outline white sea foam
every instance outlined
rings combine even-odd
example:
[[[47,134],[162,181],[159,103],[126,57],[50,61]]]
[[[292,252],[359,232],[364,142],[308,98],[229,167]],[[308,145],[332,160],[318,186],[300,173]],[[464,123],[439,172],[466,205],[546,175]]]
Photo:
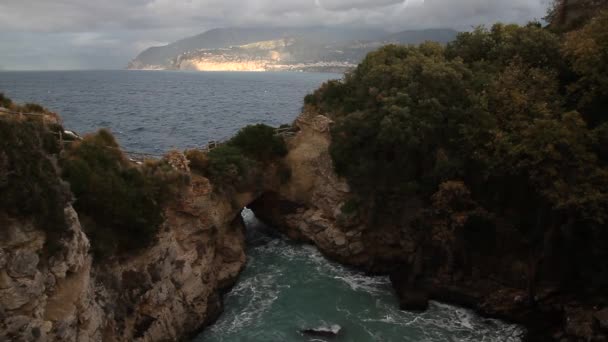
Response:
[[[241,309],[236,312],[230,313],[230,318],[219,321],[208,330],[222,334],[236,332],[253,324],[265,313],[270,310],[274,302],[278,299],[280,291],[280,287],[275,286],[275,278],[281,275],[278,270],[276,272],[262,273],[250,278],[244,279],[238,283],[226,297],[227,301],[233,298],[238,298],[239,302],[246,301]]]
[[[432,301],[428,312],[414,313],[399,310],[388,277],[373,277],[329,261],[313,246],[293,245],[283,239],[270,239],[262,237],[264,243],[252,247],[247,267],[239,282],[226,297],[227,308],[225,314],[210,330],[210,338],[202,341],[295,341],[289,334],[310,326],[329,327],[339,323],[344,330],[339,332],[350,341],[468,342],[488,341],[497,342],[519,342],[522,331],[519,327],[492,320],[483,319],[468,310]],[[318,313],[299,309],[297,299],[293,303],[293,308],[278,300],[288,293],[302,289],[311,290],[310,286],[328,286],[321,291],[340,291],[345,294],[328,300],[334,300],[334,313],[326,308]],[[285,313],[292,317],[290,321],[281,320],[283,314],[277,310],[291,310]],[[310,338],[306,341],[325,341],[320,338]],[[318,315],[331,315],[325,321]],[[321,298],[328,293],[320,292]],[[311,322],[316,319],[317,325]]]

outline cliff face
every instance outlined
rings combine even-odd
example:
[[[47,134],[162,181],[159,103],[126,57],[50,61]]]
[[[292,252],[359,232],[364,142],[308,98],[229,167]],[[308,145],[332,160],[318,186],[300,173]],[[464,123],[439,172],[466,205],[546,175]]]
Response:
[[[329,258],[373,272],[389,273],[403,309],[424,310],[430,298],[471,307],[486,315],[505,319],[525,325],[529,331],[529,340],[607,341],[608,310],[603,308],[606,298],[586,296],[583,289],[556,288],[555,271],[568,262],[556,251],[544,258],[542,272],[528,272],[529,257],[524,240],[515,229],[488,215],[472,198],[464,185],[456,181],[443,183],[429,204],[414,197],[405,199],[407,208],[397,218],[376,222],[365,213],[365,203],[353,211],[353,196],[346,181],[336,176],[329,151],[331,119],[306,110],[295,122],[297,133],[287,141],[288,153],[284,161],[291,171],[291,178],[285,182],[277,165],[267,165],[255,182],[233,191],[215,193],[207,179],[192,172],[190,186],[177,198],[164,207],[164,222],[154,244],[140,251],[100,262],[92,259],[88,239],[73,208],[69,204],[63,211],[69,228],[56,252],[48,252],[46,229],[38,222],[1,216],[0,245],[0,340],[19,341],[157,341],[181,339],[195,332],[214,320],[221,310],[220,292],[235,281],[246,260],[243,228],[239,213],[247,205],[261,218],[281,230],[292,239],[313,243]],[[541,274],[535,304],[531,305],[525,298],[532,273]],[[492,219],[496,228],[476,230],[470,235],[471,221]],[[183,171],[189,168],[169,159],[169,164]]]
[[[547,19],[553,29],[569,31],[570,30],[580,28],[582,25],[599,12],[603,10],[608,6],[608,2],[604,0],[559,0],[554,3],[554,7],[550,11]]]
[[[276,192],[265,194],[250,206],[259,217],[277,227],[291,238],[313,243],[326,255],[335,260],[374,272],[389,273],[403,309],[425,310],[430,298],[470,307],[485,315],[500,318],[524,325],[528,330],[528,340],[606,341],[607,310],[602,308],[603,299],[585,295],[584,289],[567,289],[558,287],[557,270],[568,262],[555,253],[546,256],[541,266],[540,279],[534,280],[540,285],[533,305],[526,300],[527,287],[530,283],[528,265],[529,255],[525,240],[515,228],[502,223],[500,218],[492,217],[472,199],[464,184],[456,181],[444,183],[433,197],[432,203],[426,203],[416,198],[408,198],[406,209],[398,217],[372,224],[373,219],[366,216],[364,204],[357,214],[348,209],[352,195],[346,182],[335,175],[329,150],[331,139],[329,131],[331,120],[322,115],[306,111],[294,122],[299,131],[289,142],[289,153],[286,160],[292,171],[292,178]],[[469,232],[475,221],[492,219],[496,229]]]
[[[3,230],[0,245],[0,339],[15,341],[147,341],[176,340],[194,332],[215,319],[221,310],[220,292],[234,282],[245,262],[243,226],[238,215],[242,207],[231,198],[213,195],[207,179],[193,175],[192,185],[179,201],[166,208],[165,221],[155,244],[137,254],[126,256],[99,264],[93,263],[89,251],[89,242],[71,205],[64,210],[69,223],[68,238],[63,239],[61,251],[47,260],[44,252],[45,234],[30,222],[14,220]],[[247,200],[248,195],[239,196]]]
[[[42,251],[45,243],[45,234],[30,222],[16,221],[9,221],[3,231],[0,246],[0,298],[2,318],[0,336],[7,340],[29,340],[44,339],[51,334],[61,337],[76,336],[76,331],[68,332],[66,328],[72,325],[77,325],[77,307],[90,304],[87,300],[91,290],[90,284],[91,260],[88,256],[89,242],[82,231],[76,214],[71,206],[64,210],[69,223],[69,238],[62,241],[62,253],[45,261]],[[100,318],[101,314],[99,305],[88,308],[90,315]],[[100,324],[92,322],[92,326]]]
[[[364,245],[361,225],[342,214],[340,208],[349,197],[349,188],[345,181],[335,175],[328,150],[331,139],[329,129],[331,120],[324,116],[313,113],[304,113],[296,120],[295,124],[299,131],[288,143],[289,152],[285,159],[291,170],[291,177],[289,182],[281,186],[277,192],[267,192],[249,206],[263,220],[270,222],[292,239],[311,242],[317,245],[322,252],[344,263],[361,266],[370,262],[370,256]]]
[[[285,159],[291,171],[291,179],[276,192],[267,192],[250,206],[257,216],[279,228],[291,238],[314,243],[326,255],[345,264],[361,267],[374,272],[389,272],[392,263],[403,258],[407,259],[407,254],[415,250],[410,241],[401,241],[399,230],[381,227],[374,229],[367,229],[365,217],[350,212],[346,209],[353,196],[346,181],[335,174],[329,148],[331,141],[330,128],[332,121],[325,116],[312,112],[305,112],[293,123],[300,131],[288,142],[289,152]],[[411,206],[417,209],[417,201],[411,200]],[[404,247],[407,253],[403,254]]]

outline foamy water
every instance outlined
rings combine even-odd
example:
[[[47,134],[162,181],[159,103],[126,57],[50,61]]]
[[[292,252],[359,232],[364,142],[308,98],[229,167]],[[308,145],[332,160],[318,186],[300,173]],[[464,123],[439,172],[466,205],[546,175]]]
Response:
[[[482,341],[513,342],[520,341],[521,328],[495,320],[481,318],[468,310],[440,303],[432,302],[428,311],[423,313],[412,313],[399,310],[397,301],[387,276],[372,277],[329,261],[314,246],[295,244],[273,234],[266,235],[268,227],[258,226],[249,212],[246,219],[249,223],[249,239],[251,246],[248,251],[249,259],[247,266],[236,286],[225,298],[225,312],[216,323],[195,339],[195,341],[353,341],[402,341],[431,342]],[[331,339],[304,336],[299,331],[306,328],[329,327],[336,325],[341,327],[339,337]]]

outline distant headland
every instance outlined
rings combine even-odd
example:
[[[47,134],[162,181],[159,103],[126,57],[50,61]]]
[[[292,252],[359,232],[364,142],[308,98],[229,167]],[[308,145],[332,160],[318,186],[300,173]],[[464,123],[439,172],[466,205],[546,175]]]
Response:
[[[128,69],[145,70],[183,70],[206,71],[282,71],[343,72],[354,68],[370,52],[385,44],[417,44],[430,40],[445,43],[454,39],[458,32],[451,29],[434,29],[388,33],[382,30],[364,29],[309,28],[225,28],[210,30],[199,35],[183,39],[165,46],[147,48],[128,64]]]

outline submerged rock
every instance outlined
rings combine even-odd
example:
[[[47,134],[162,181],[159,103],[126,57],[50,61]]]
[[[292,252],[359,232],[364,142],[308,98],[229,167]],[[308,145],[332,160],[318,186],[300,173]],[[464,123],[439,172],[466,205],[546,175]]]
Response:
[[[305,329],[300,330],[301,333],[305,335],[313,336],[332,337],[338,336],[338,335],[342,329],[341,326],[335,324],[330,326]]]

